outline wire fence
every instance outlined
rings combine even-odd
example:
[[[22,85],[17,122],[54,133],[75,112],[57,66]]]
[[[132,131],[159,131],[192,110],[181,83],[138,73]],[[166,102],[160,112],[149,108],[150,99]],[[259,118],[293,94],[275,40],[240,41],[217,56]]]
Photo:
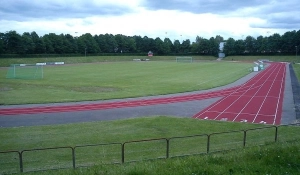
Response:
[[[0,152],[0,174],[7,174],[57,169],[75,169],[79,167],[84,167],[102,164],[120,164],[129,162],[158,159],[165,159],[175,157],[201,154],[205,154],[260,145],[276,142],[300,141],[300,129],[299,124],[272,126],[268,126],[252,129],[222,132],[207,134],[165,138],[158,138],[143,140],[128,141],[121,143],[108,143],[84,145],[45,148],[29,149],[20,151],[16,150],[4,151]]]

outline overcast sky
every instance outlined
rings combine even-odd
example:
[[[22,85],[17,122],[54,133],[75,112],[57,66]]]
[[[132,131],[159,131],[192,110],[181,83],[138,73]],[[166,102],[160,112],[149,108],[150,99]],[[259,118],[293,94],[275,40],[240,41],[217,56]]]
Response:
[[[267,36],[276,33],[283,34],[288,31],[296,30],[300,30],[300,4],[299,0],[195,0],[0,0],[0,32],[6,32],[11,30],[15,30],[19,33],[36,31],[41,36],[45,34],[52,33],[60,34],[62,33],[77,36],[87,33],[96,34],[121,34],[129,36],[137,35],[150,37],[155,39],[156,37],[182,40],[189,39],[194,42],[197,35],[208,39],[217,35],[222,35],[226,40],[229,36],[238,39],[242,39],[249,35],[255,37],[260,35]]]

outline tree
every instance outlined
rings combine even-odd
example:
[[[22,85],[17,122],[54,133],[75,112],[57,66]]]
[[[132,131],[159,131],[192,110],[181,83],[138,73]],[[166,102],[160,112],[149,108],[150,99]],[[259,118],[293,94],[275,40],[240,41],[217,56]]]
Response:
[[[224,45],[224,52],[227,56],[231,55],[235,55],[236,54],[235,47],[235,41],[234,39],[230,37],[229,39],[228,37],[228,39]]]
[[[245,53],[245,45],[243,40],[239,40],[235,41],[234,45],[234,49],[236,53],[236,54],[240,55]]]
[[[34,49],[33,53],[36,54],[42,54],[46,52],[45,45],[43,40],[40,36],[39,38],[39,35],[34,31],[30,33],[31,40],[33,41],[34,45]]]
[[[4,33],[1,33],[0,31],[0,54],[3,54],[4,52],[4,43],[3,36],[4,38]]]
[[[92,53],[96,54],[101,52],[108,53],[128,52],[133,53],[147,53],[149,50],[164,55],[172,53],[196,53],[207,54],[216,56],[219,51],[219,44],[224,41],[223,37],[219,35],[207,39],[197,36],[195,41],[191,45],[191,40],[183,40],[181,44],[179,40],[172,41],[167,37],[163,41],[159,38],[152,38],[137,36],[133,36],[105,34],[95,35],[93,36],[89,33],[74,38],[71,34],[60,34],[50,33],[41,37],[34,31],[30,33],[29,32],[25,32],[21,35],[14,31],[9,31],[5,33],[0,33],[0,54],[61,54],[66,53],[70,54],[77,53]],[[247,53],[250,55],[262,53],[271,54],[276,54],[280,53],[289,54],[295,54],[296,45],[300,49],[300,30],[296,31],[295,30],[286,32],[282,35],[276,33],[267,37],[260,36],[256,38],[248,36],[243,40],[238,40],[236,41],[232,38],[228,38],[224,46],[224,51],[226,55],[234,55]]]
[[[202,38],[201,38],[199,42],[199,53],[206,54],[208,54],[210,50],[210,45],[209,40]]]
[[[153,51],[158,54],[164,54],[165,52],[164,48],[164,44],[162,40],[158,37],[154,40],[155,42],[155,49]]]
[[[101,50],[100,50],[99,46],[96,41],[94,37],[89,33],[85,33],[87,34],[82,35],[79,37],[78,38],[78,48],[80,53],[100,53]]]
[[[209,39],[210,49],[209,48],[210,55],[215,56],[217,56],[219,52],[219,46],[220,42],[224,42],[221,40],[223,39],[219,37],[221,36],[217,36],[216,38],[212,37]]]
[[[172,48],[173,46],[172,42],[169,38],[165,38],[164,41],[163,45],[164,53],[167,54],[171,53]]]
[[[102,34],[98,36],[96,35],[94,36],[95,40],[96,41],[98,45],[101,49],[102,52],[107,53],[111,52],[109,48],[109,46],[106,40],[106,39],[105,35]]]
[[[105,34],[105,40],[107,45],[107,49],[109,53],[116,52],[118,51],[118,45],[116,39],[115,41],[115,36],[111,34]]]
[[[224,42],[224,38],[222,36],[218,35],[215,37],[215,40],[218,44],[222,42]]]
[[[183,53],[189,53],[191,48],[190,45],[191,47],[190,40],[188,39],[186,40],[185,40],[182,42],[181,49]]]
[[[22,36],[22,51],[21,49],[22,54],[34,54],[35,52],[35,44],[32,39],[31,34],[27,32],[24,32]]]
[[[59,35],[57,35],[54,33],[50,33],[45,35],[43,36],[45,37],[43,37],[46,42],[46,49],[47,53],[51,53],[60,54],[64,53],[64,41],[63,43],[64,36],[63,34]]]
[[[175,40],[173,46],[174,44],[173,51],[175,53],[179,53],[180,51],[180,44],[179,40]]]
[[[125,39],[124,35],[118,34],[115,36],[115,39],[117,43],[117,47],[119,48],[120,52],[128,52],[127,44]]]
[[[254,49],[253,47],[255,53],[262,53],[263,51],[262,47],[263,43],[263,36],[258,36],[256,40],[256,44],[254,45]]]
[[[77,51],[77,45],[75,40],[73,36],[69,34],[65,34],[67,35],[61,36],[63,38],[64,52],[65,53],[76,53]]]
[[[270,37],[271,49],[272,52],[275,53],[281,52],[282,42],[281,36],[277,33],[274,34]]]
[[[132,37],[127,37],[127,43],[128,51],[132,53],[135,53],[137,50],[135,39]]]
[[[133,36],[134,41],[135,39],[136,47],[136,52],[140,53],[143,52],[147,52],[145,48],[144,49],[143,38],[140,36],[135,36],[137,35]]]
[[[254,46],[258,43],[256,43],[256,39],[251,36],[247,36],[244,42],[245,43],[244,47],[245,45],[245,52],[252,54],[256,52],[256,46]]]
[[[43,40],[44,45],[44,49],[43,50],[41,49],[40,51],[44,51],[44,53],[50,54],[54,54],[55,53],[52,42],[47,36],[48,35],[44,35]]]
[[[7,53],[12,54],[17,54],[22,53],[23,50],[22,45],[22,39],[20,35],[15,31],[10,31],[6,33],[4,37],[4,42],[5,48],[7,52]]]

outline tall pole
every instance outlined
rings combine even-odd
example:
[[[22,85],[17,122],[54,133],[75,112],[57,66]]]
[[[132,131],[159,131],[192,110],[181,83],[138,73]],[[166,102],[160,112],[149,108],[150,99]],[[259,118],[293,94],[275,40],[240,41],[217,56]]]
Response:
[[[87,48],[85,48],[85,56],[86,58],[86,54]]]

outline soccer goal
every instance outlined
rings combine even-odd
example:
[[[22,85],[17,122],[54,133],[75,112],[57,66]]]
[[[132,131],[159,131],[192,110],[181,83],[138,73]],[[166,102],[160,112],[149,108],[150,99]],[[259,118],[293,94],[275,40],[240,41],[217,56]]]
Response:
[[[43,65],[25,64],[12,64],[9,68],[7,73],[6,78],[13,79],[42,79],[43,77]]]
[[[184,62],[189,63],[193,62],[193,58],[191,57],[176,57],[176,62]]]

